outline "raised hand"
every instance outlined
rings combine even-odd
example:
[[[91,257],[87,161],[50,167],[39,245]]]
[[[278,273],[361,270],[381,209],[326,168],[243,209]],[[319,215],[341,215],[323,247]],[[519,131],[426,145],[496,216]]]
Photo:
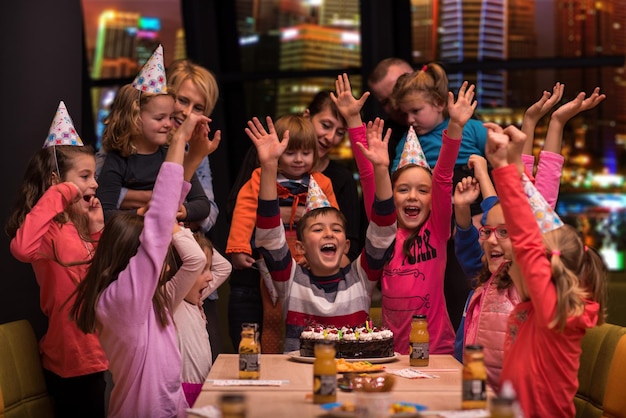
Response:
[[[587,99],[584,92],[580,92],[573,100],[564,104],[554,111],[551,117],[551,120],[556,120],[564,124],[573,117],[579,113],[594,108],[606,98],[606,94],[600,94],[600,88],[596,87],[591,95]]]
[[[516,165],[519,173],[522,174],[524,171],[524,165],[521,157],[523,150],[527,137],[525,133],[516,127],[512,125],[505,127],[503,133],[510,138],[508,149],[508,153],[507,158],[509,163]]]
[[[561,83],[557,82],[553,88],[552,93],[544,91],[541,98],[527,109],[522,120],[522,130],[527,136],[527,140],[523,148],[522,153],[528,155],[532,155],[535,131],[537,124],[542,117],[546,114],[561,100],[565,86]]]
[[[213,140],[210,140],[208,134],[210,131],[208,124],[198,123],[194,132],[189,142],[188,154],[194,154],[200,156],[205,157],[213,153],[218,147],[221,141],[221,132],[219,129],[215,134]]]
[[[553,88],[552,93],[544,91],[541,98],[527,109],[524,115],[524,120],[528,120],[528,122],[533,123],[533,130],[537,122],[551,110],[562,98],[565,85],[559,82],[557,82]]]
[[[508,154],[509,137],[502,131],[488,129],[487,137],[487,141],[485,153],[488,160],[493,167],[496,168],[502,167],[508,165],[507,152]]]
[[[477,102],[474,100],[475,92],[475,85],[470,85],[466,80],[460,87],[456,101],[452,92],[449,92],[448,97],[448,111],[450,118],[448,129],[448,135],[452,138],[461,138],[463,128],[467,121],[472,117],[477,106]]]
[[[369,92],[364,92],[360,99],[356,99],[353,95],[349,79],[347,74],[344,73],[338,76],[335,82],[336,93],[331,92],[330,97],[337,107],[340,113],[346,121],[349,127],[356,127],[361,126],[362,123],[360,113],[366,101],[370,94]]]
[[[197,167],[193,168],[193,166],[200,163],[201,159],[197,154],[193,153],[190,156],[185,150],[185,146],[190,140],[199,141],[203,140],[208,142],[208,124],[210,120],[207,116],[191,113],[174,133],[171,139],[165,161],[173,162],[185,165],[185,170],[184,177],[186,181],[189,181],[193,172]]]
[[[492,131],[496,133],[503,133],[504,129],[499,125],[497,123],[491,122],[485,122],[483,125],[488,131]]]
[[[454,195],[454,205],[464,205],[468,206],[477,200],[480,194],[480,187],[478,182],[474,177],[468,176],[461,179],[457,184],[455,188]]]
[[[384,122],[381,118],[377,118],[372,122],[371,120],[367,125],[367,138],[368,148],[365,148],[361,143],[357,143],[357,145],[361,150],[366,158],[375,166],[389,166],[389,161],[388,144],[391,133],[391,129],[388,129],[383,138]]]
[[[367,125],[366,135],[367,139],[367,149],[360,141],[356,144],[366,158],[372,163],[374,173],[375,187],[375,197],[382,201],[391,198],[393,193],[389,171],[389,160],[388,147],[391,130],[388,128],[383,138],[384,122],[381,118],[376,118],[373,123],[371,120]]]
[[[175,136],[179,136],[187,142],[194,138],[197,139],[201,138],[207,140],[209,131],[208,123],[212,120],[204,115],[194,113],[190,113],[188,117],[183,122],[173,135]]]
[[[474,178],[478,181],[479,185],[483,198],[490,196],[495,196],[496,194],[495,188],[489,175],[487,160],[483,156],[476,154],[472,154],[468,159],[468,167],[473,170],[474,174]]]
[[[246,133],[256,147],[261,165],[265,163],[277,163],[280,157],[286,149],[289,141],[289,132],[285,131],[281,142],[278,137],[272,119],[268,115],[266,122],[268,127],[267,131],[256,116],[252,120],[248,121],[248,127],[244,129]]]
[[[190,181],[193,175],[204,159],[210,154],[216,150],[222,137],[219,130],[211,142],[208,135],[210,130],[208,123],[211,120],[205,116],[191,113],[185,120],[175,135],[177,135],[188,121],[195,124],[190,137],[185,138],[188,142],[188,151],[185,153],[183,162],[184,170],[184,177],[186,181]],[[183,217],[177,219],[186,219],[186,212]],[[187,125],[186,129],[193,125]]]
[[[486,159],[480,155],[476,154],[472,154],[468,159],[468,164],[467,162],[468,167],[474,171],[474,177],[479,181],[486,176],[488,177],[488,167]]]

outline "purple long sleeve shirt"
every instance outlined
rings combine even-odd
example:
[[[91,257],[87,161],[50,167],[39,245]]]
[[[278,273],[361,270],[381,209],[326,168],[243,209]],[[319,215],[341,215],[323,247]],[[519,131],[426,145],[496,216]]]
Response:
[[[176,332],[173,322],[164,328],[159,323],[152,300],[172,236],[172,230],[178,209],[190,187],[189,183],[183,182],[183,167],[177,163],[164,162],[157,178],[149,209],[146,214],[137,254],[131,258],[128,266],[102,293],[98,301],[96,311],[101,343],[110,361],[109,366],[114,382],[109,408],[109,417],[185,417],[187,404],[181,385],[181,359],[177,344]]]

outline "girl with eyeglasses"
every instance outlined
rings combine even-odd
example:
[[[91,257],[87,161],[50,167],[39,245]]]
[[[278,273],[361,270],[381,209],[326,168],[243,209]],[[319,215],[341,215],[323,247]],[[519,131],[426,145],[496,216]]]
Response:
[[[468,162],[473,169],[475,177],[466,177],[456,185],[454,197],[454,207],[457,230],[455,241],[457,256],[468,277],[474,277],[474,289],[468,297],[463,318],[455,339],[455,357],[461,361],[464,345],[482,344],[488,377],[488,384],[497,392],[499,385],[499,376],[502,368],[503,348],[507,320],[510,312],[520,300],[508,272],[513,258],[512,248],[501,207],[497,200],[494,188],[487,171],[487,161],[482,157],[473,154]],[[472,223],[469,206],[482,190],[484,199],[481,204],[485,210],[481,227],[477,229]],[[481,268],[470,273],[472,262],[480,262]]]

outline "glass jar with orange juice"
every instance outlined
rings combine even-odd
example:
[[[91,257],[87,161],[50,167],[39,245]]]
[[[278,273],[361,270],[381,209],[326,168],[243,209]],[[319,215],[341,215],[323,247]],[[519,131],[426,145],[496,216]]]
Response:
[[[315,359],[313,365],[313,400],[315,404],[331,403],[336,402],[337,372],[337,368],[335,358],[336,351],[334,341],[323,340],[316,343],[314,349]]]
[[[242,326],[241,339],[238,351],[239,351],[239,379],[245,379],[258,380],[260,377],[260,359],[261,351],[257,332],[258,324],[254,323],[244,323]]]
[[[486,383],[487,379],[487,371],[484,363],[483,348],[481,345],[466,345],[464,353],[463,382],[462,395],[462,409],[485,409],[487,405]]]
[[[417,367],[425,367],[429,365],[429,333],[427,327],[426,315],[413,315],[412,319],[410,337],[409,335],[410,348],[409,352],[410,366]]]

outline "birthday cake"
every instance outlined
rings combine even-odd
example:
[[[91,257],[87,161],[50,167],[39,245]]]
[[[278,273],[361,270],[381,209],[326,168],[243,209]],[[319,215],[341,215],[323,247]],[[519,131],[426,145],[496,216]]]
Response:
[[[336,353],[336,358],[356,359],[361,358],[373,358],[392,357],[394,354],[394,345],[393,332],[387,329],[379,329],[375,327],[360,326],[355,328],[347,327],[337,328],[333,326],[312,325],[306,327],[301,334],[300,339],[300,355],[303,357],[314,357],[314,349],[316,342],[323,340],[335,341]]]

